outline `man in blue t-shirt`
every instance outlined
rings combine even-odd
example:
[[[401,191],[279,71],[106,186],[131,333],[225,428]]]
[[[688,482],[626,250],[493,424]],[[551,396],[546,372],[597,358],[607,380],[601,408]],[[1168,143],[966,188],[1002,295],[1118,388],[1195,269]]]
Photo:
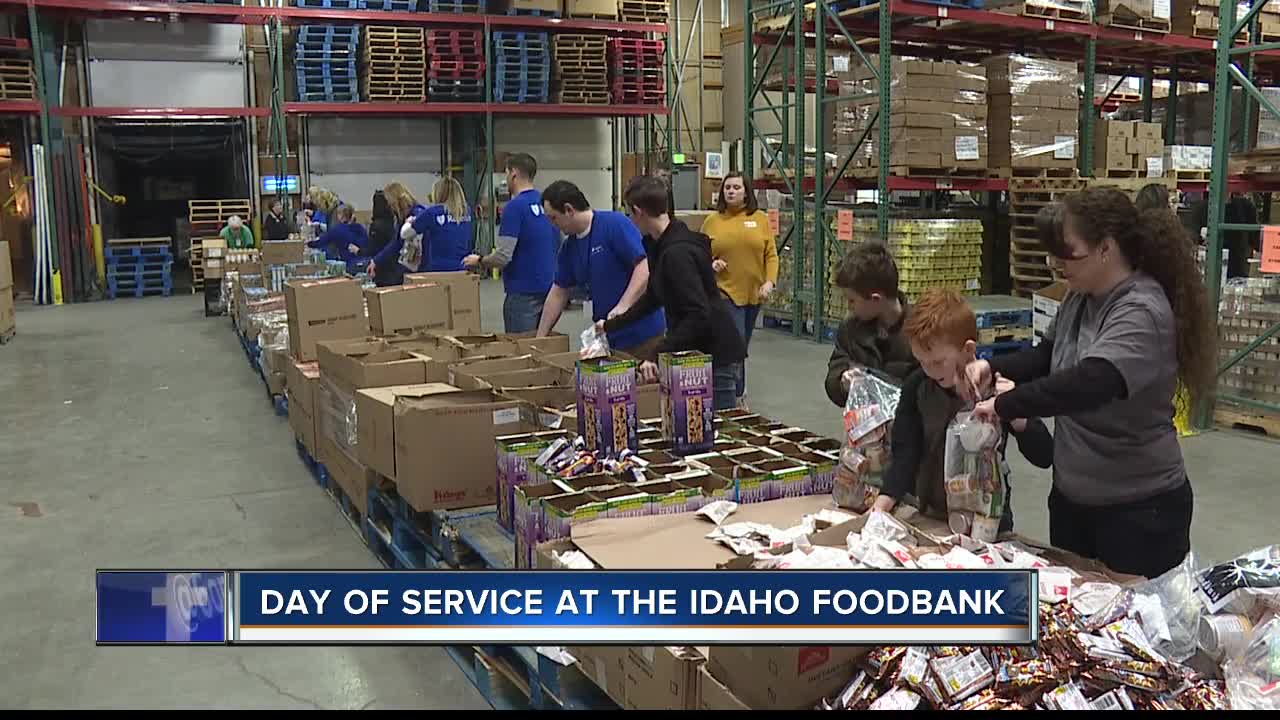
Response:
[[[537,171],[536,160],[530,154],[516,153],[508,157],[505,165],[507,183],[511,198],[503,208],[500,228],[493,252],[483,257],[473,253],[463,260],[468,269],[502,269],[506,295],[503,307],[504,331],[509,334],[529,333],[537,329],[556,270],[556,256],[560,235],[545,214],[541,194],[534,188],[533,181]]]
[[[545,210],[551,222],[568,236],[558,255],[556,274],[544,307],[538,329],[538,336],[546,336],[554,328],[569,300],[571,287],[586,286],[591,299],[594,322],[612,318],[628,310],[644,295],[648,285],[649,268],[642,236],[626,216],[618,212],[592,210],[580,188],[567,181],[559,180],[547,187],[543,194]],[[662,310],[657,310],[619,330],[608,334],[610,347],[642,360],[656,361],[657,349],[665,332],[665,320]]]

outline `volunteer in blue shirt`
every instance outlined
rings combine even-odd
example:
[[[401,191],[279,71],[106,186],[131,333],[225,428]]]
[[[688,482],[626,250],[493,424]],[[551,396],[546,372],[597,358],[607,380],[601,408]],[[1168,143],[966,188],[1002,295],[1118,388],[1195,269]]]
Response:
[[[349,269],[358,261],[362,250],[368,243],[368,235],[364,226],[354,221],[354,209],[348,205],[341,205],[334,214],[335,221],[323,235],[306,244],[311,248],[324,250],[328,259],[335,260],[339,259],[347,263]]]
[[[503,209],[500,230],[493,252],[483,257],[473,254],[463,260],[467,268],[483,270],[502,269],[506,295],[503,307],[504,331],[509,334],[527,333],[537,330],[546,299],[555,275],[557,251],[561,235],[548,218],[543,208],[542,194],[532,184],[537,171],[536,160],[529,154],[518,153],[509,156],[506,162],[506,179],[511,198]]]
[[[579,187],[562,179],[551,184],[543,193],[544,208],[551,222],[568,236],[558,254],[557,271],[543,310],[537,334],[545,337],[554,328],[567,304],[573,287],[586,285],[590,294],[594,321],[609,319],[628,311],[646,293],[649,277],[649,267],[641,234],[625,215],[616,211],[593,211]],[[657,351],[665,333],[665,320],[662,310],[657,310],[608,335],[610,347],[644,361],[657,361]]]
[[[421,266],[419,271],[440,272],[464,271],[463,259],[472,254],[474,243],[472,218],[463,189],[458,181],[450,176],[436,182],[432,191],[432,205],[417,215],[411,226],[402,230],[401,237],[409,243],[411,234],[421,236],[426,268]]]

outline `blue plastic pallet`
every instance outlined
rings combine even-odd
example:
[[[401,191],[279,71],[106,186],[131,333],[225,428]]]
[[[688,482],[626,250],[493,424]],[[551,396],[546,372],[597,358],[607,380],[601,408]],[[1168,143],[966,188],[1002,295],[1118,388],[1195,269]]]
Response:
[[[382,11],[405,12],[417,12],[418,4],[417,0],[361,0],[361,7],[364,9]]]
[[[312,93],[299,93],[297,101],[300,102],[360,102],[359,93],[347,92],[338,93],[328,92],[316,92]]]
[[[104,255],[105,259],[110,260],[118,258],[131,258],[145,256],[149,257],[160,256],[171,257],[171,252],[169,247],[160,245],[125,247],[120,247],[108,245],[105,249]]]
[[[544,31],[499,31],[491,33],[495,44],[507,41],[530,42],[536,42],[547,43],[549,39],[549,33]]]
[[[1029,308],[1024,310],[980,311],[976,312],[977,325],[979,329],[984,329],[1003,326],[1020,327],[1028,327],[1032,325],[1033,310]]]
[[[989,359],[993,357],[1032,348],[1031,340],[1022,340],[978,346],[976,353],[977,359]]]
[[[542,103],[544,104],[549,102],[549,91],[546,87],[539,90],[531,90],[509,91],[502,89],[495,89],[493,94],[495,103]]]
[[[114,299],[125,297],[133,297],[140,298],[149,295],[158,295],[167,297],[172,294],[172,287],[156,288],[147,288],[143,287],[135,288],[121,288],[115,289],[108,287],[108,299]]]
[[[347,9],[360,9],[360,0],[296,0],[296,6],[303,8]]]
[[[298,78],[298,88],[300,94],[307,93],[332,92],[345,93],[358,91],[358,80],[354,78]]]
[[[358,77],[358,71],[354,63],[325,67],[297,68],[294,73],[300,82],[309,82],[319,80],[327,81],[348,80],[355,81]]]
[[[428,11],[435,13],[439,12],[446,13],[484,13],[486,9],[486,4],[485,0],[428,0]]]

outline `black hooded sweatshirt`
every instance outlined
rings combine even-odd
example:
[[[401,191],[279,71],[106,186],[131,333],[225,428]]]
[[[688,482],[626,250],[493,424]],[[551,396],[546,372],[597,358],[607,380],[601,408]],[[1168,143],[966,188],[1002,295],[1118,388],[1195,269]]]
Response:
[[[662,308],[667,321],[667,332],[658,349],[659,353],[696,350],[711,355],[716,367],[741,362],[747,355],[746,347],[725,300],[719,291],[713,269],[709,237],[690,230],[681,220],[673,220],[657,241],[646,241],[649,252],[650,275],[646,292],[628,311],[606,322],[605,330],[610,332],[626,326]]]
[[[366,257],[374,257],[396,238],[398,227],[394,214],[383,192],[378,190],[372,197],[371,220],[369,227],[369,242],[363,253]],[[378,286],[397,285],[402,281],[399,262],[392,261],[376,267],[374,280]]]

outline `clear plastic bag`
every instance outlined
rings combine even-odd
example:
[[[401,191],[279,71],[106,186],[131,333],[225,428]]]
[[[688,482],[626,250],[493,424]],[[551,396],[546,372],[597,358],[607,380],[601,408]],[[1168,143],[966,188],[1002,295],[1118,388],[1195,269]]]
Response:
[[[948,513],[970,512],[995,519],[1002,517],[1005,501],[1004,482],[998,448],[1002,432],[998,425],[977,419],[969,410],[957,414],[947,428],[945,449],[944,480]]]
[[[596,323],[592,323],[580,335],[581,344],[580,357],[584,359],[593,359],[608,356],[611,351],[608,340],[607,333],[598,332]]]
[[[1196,591],[1210,613],[1226,612],[1249,615],[1258,599],[1280,599],[1280,545],[1273,545],[1253,550],[1231,561],[1205,569],[1196,575]]]
[[[840,507],[861,513],[871,508],[878,496],[878,489],[866,482],[870,471],[871,462],[856,448],[846,446],[842,451],[836,468],[832,494],[834,502]]]
[[[1136,593],[1154,597],[1158,602],[1158,608],[1163,614],[1163,627],[1159,619],[1141,611],[1139,619],[1145,631],[1159,653],[1181,663],[1194,655],[1203,607],[1196,595],[1195,562],[1193,553],[1189,553],[1179,565],[1157,578],[1153,579],[1134,589]]]
[[[881,432],[877,438],[872,433],[882,428],[894,418],[900,396],[900,389],[876,377],[862,368],[852,368],[844,373],[843,378],[849,389],[845,405],[844,418],[848,445],[859,447],[860,440],[882,440],[887,434]]]
[[[1272,618],[1254,629],[1247,646],[1239,656],[1229,659],[1223,668],[1232,710],[1280,710],[1280,618]]]

